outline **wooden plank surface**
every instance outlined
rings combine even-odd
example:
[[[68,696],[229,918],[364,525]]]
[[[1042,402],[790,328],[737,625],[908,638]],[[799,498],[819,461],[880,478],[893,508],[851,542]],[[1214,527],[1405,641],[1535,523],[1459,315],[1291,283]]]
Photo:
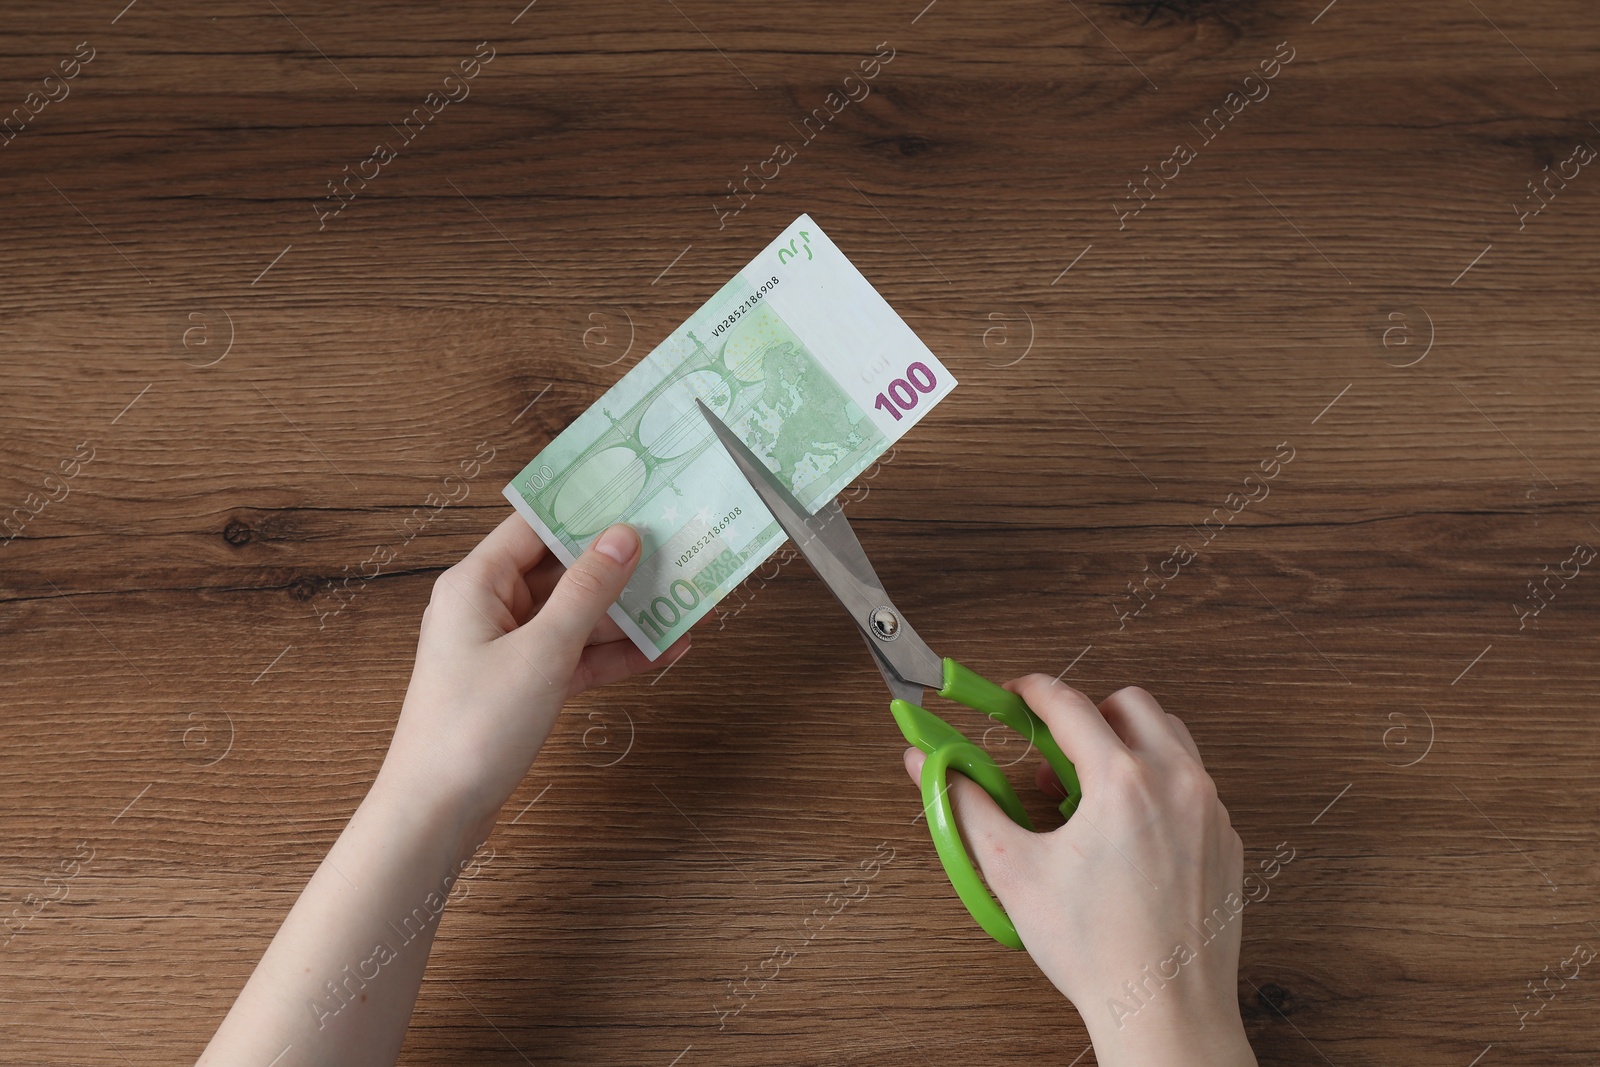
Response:
[[[667,4],[114,3],[9,4],[0,16],[0,108],[25,107],[0,153],[0,352],[5,402],[0,504],[28,516],[0,550],[1,902],[26,921],[0,953],[0,1060],[41,1065],[187,1062],[197,1055],[379,765],[403,690],[430,581],[506,514],[499,486],[799,212],[810,212],[962,381],[870,478],[850,511],[885,580],[931,642],[996,677],[1057,670],[1093,696],[1140,682],[1190,724],[1254,863],[1286,842],[1296,857],[1247,916],[1239,998],[1262,1064],[1591,1065],[1600,1046],[1600,1007],[1591,973],[1529,993],[1581,944],[1600,947],[1595,573],[1528,591],[1600,534],[1595,488],[1600,176],[1584,166],[1533,206],[1528,187],[1599,141],[1600,11],[1574,0],[1067,3]],[[444,922],[401,1061],[410,1064],[1067,1064],[1088,1045],[1081,1022],[1023,955],[1001,951],[971,926],[920,827],[879,678],[804,563],[742,590],[743,605],[674,668],[576,701],[489,842],[494,855]],[[380,577],[333,593],[469,456],[493,454],[463,501],[435,513]],[[867,56],[891,51],[865,97],[808,142],[796,128]],[[494,58],[411,142],[394,130],[483,41]],[[873,856],[893,855],[860,899],[808,939],[804,918]],[[392,161],[319,229],[328,189],[384,140],[402,144]],[[1202,527],[1267,459],[1294,455],[1209,542]],[[757,972],[777,944],[799,945],[797,957],[734,1016],[729,984]],[[729,190],[783,141],[797,154],[734,215]],[[1127,183],[1160,171],[1180,143],[1193,155],[1135,216]],[[1182,543],[1197,556],[1137,605],[1128,592]],[[1242,80],[1270,57],[1293,54],[1267,83]],[[1229,109],[1209,141],[1195,127]]]

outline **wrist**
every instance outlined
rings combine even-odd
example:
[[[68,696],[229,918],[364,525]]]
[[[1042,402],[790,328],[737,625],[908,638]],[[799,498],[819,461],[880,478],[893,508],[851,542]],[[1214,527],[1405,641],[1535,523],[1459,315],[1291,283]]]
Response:
[[[488,836],[498,816],[498,808],[491,808],[479,799],[440,788],[386,759],[362,804],[384,822],[402,825],[414,836],[431,840],[456,859],[471,856]]]
[[[529,769],[509,754],[521,744],[490,741],[481,730],[451,729],[442,733],[439,722],[458,718],[466,712],[453,704],[436,702],[409,690],[374,787],[397,794],[405,805],[440,818],[456,819],[476,845],[489,835],[503,807]],[[548,729],[539,735],[534,752],[541,746]]]
[[[1108,998],[1083,1013],[1098,1062],[1104,1067],[1148,1067],[1151,1063],[1167,1067],[1256,1067],[1257,1062],[1244,1031],[1237,1003],[1230,998],[1211,998],[1214,1003],[1198,1003],[1175,997],[1163,1004],[1159,998],[1140,1003],[1123,998]]]

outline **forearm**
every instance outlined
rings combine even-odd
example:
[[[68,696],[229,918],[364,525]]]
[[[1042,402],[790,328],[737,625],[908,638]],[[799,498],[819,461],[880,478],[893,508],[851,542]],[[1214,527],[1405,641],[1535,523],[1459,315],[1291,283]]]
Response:
[[[457,877],[478,844],[481,827],[468,827],[439,804],[396,786],[381,774],[308,884],[199,1061],[199,1067],[252,1063],[294,1067],[313,1064],[392,1065],[397,1060],[439,920]]]

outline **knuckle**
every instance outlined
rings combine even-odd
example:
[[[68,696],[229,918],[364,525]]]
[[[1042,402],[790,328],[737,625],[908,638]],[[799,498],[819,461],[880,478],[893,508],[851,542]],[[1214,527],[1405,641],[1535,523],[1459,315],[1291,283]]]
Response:
[[[491,577],[489,569],[479,561],[469,556],[460,560],[440,573],[433,586],[436,591],[442,588],[447,591],[456,590],[464,591],[468,586],[490,583]]]
[[[1227,867],[1231,872],[1241,876],[1244,869],[1245,850],[1242,840],[1236,831],[1229,828],[1225,835],[1225,847]]]
[[[453,594],[459,575],[459,563],[441,571],[434,580],[430,596],[430,604],[438,603]]]
[[[610,583],[605,575],[601,574],[590,561],[580,561],[568,569],[563,583],[572,593],[587,596],[598,596],[607,591]]]
[[[1113,702],[1139,706],[1137,705],[1159,708],[1159,704],[1147,690],[1136,685],[1122,687],[1107,698],[1107,703]]]
[[[1054,677],[1040,672],[1033,672],[1015,679],[1012,684],[1018,689],[1030,691],[1040,700],[1058,700],[1077,693],[1072,687],[1058,677]]]
[[[1053,712],[1066,712],[1072,709],[1097,713],[1096,705],[1086,695],[1063,682],[1042,675],[1044,688],[1037,693],[1038,699],[1029,703],[1037,710],[1043,708]]]
[[[1217,790],[1214,782],[1204,770],[1193,764],[1184,764],[1184,769],[1174,774],[1174,790],[1181,801],[1199,810],[1209,812],[1220,806]]]

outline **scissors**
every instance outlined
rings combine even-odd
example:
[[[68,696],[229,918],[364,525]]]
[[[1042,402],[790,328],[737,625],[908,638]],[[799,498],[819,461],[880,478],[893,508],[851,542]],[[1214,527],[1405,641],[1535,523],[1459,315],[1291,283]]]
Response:
[[[851,617],[872,654],[891,692],[890,711],[907,742],[927,754],[920,777],[922,800],[934,846],[956,892],[974,919],[995,940],[1016,950],[1023,947],[1013,923],[982,882],[960,836],[950,803],[948,776],[954,770],[980,785],[1014,822],[1029,830],[1034,829],[1014,789],[992,757],[947,722],[920,706],[926,688],[998,720],[1037,747],[1062,783],[1067,796],[1058,809],[1069,819],[1081,801],[1081,788],[1074,768],[1040,718],[1017,696],[949,658],[940,658],[924,642],[885,592],[836,498],[813,514],[807,512],[784,485],[703,402],[696,400],[700,410],[748,482]]]

